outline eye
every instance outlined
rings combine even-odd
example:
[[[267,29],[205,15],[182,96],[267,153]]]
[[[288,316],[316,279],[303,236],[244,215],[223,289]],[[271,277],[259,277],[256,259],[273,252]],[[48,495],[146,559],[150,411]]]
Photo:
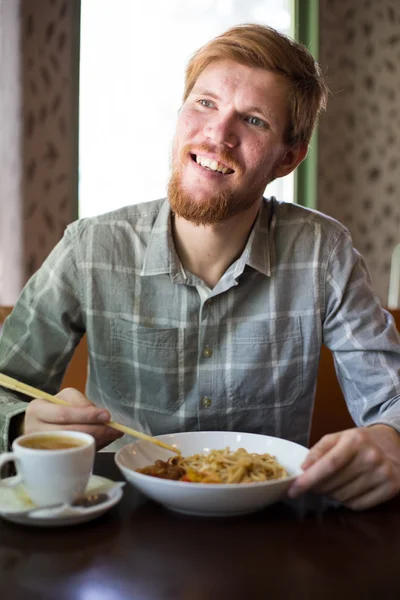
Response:
[[[205,99],[199,99],[198,102],[201,106],[203,106],[207,108],[210,108],[215,105],[214,104],[212,101]]]
[[[245,118],[245,122],[246,121],[251,125],[262,128],[267,128],[268,126],[266,122],[259,118],[254,116],[249,116]]]

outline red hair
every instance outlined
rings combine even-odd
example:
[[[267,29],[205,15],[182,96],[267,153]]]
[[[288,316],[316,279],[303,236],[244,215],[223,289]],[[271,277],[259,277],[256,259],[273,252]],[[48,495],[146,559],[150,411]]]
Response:
[[[306,47],[270,27],[256,24],[244,24],[232,27],[203,46],[194,53],[187,66],[185,76],[185,86],[183,100],[186,100],[199,76],[210,63],[216,60],[229,59],[247,66],[262,68],[284,76],[288,82],[290,91],[288,98],[289,121],[285,136],[285,142],[291,146],[301,143],[309,143],[315,125],[320,111],[326,108],[328,89],[323,79],[320,68]]]

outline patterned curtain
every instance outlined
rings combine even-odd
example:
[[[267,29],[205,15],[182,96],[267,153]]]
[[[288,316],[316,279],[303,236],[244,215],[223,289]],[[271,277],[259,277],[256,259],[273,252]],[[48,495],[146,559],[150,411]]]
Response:
[[[20,58],[20,8],[18,0],[0,0],[0,160],[0,305],[13,304],[19,294],[24,277],[22,231],[22,193],[21,132],[22,128],[21,117],[22,93]]]
[[[78,145],[78,97],[80,2],[63,0],[0,0],[0,265],[0,305],[14,303],[27,279],[36,271],[62,236],[66,226],[77,217]]]

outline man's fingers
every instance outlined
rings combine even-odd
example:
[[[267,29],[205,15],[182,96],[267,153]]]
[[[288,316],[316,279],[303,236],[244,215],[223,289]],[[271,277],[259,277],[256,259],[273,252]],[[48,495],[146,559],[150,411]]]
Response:
[[[105,424],[112,419],[108,410],[96,407],[88,398],[75,389],[69,388],[61,391],[57,396],[69,404],[61,405],[52,403],[43,399],[34,399],[28,405],[25,412],[24,427],[24,433],[30,433],[54,430],[68,430],[85,432],[95,437],[97,449],[103,448],[122,436],[122,433]]]
[[[345,504],[368,493],[373,489],[380,487],[384,489],[393,490],[393,494],[399,491],[399,484],[393,476],[393,472],[390,463],[382,461],[380,465],[375,468],[371,468],[367,463],[353,464],[359,462],[356,458],[347,469],[342,479],[338,476],[330,480],[324,485],[320,486],[317,490],[336,499]]]
[[[369,494],[372,490],[377,488],[380,482],[376,481],[376,478],[368,478],[363,474],[355,478],[345,484],[333,489],[328,493],[327,491],[326,494],[338,501],[346,505],[354,499],[359,498],[364,495]]]
[[[304,470],[308,468],[318,460],[332,448],[334,447],[337,442],[339,438],[339,433],[332,434],[326,435],[318,442],[311,448],[306,458],[301,466]]]
[[[354,458],[356,450],[349,437],[341,436],[343,437],[335,437],[335,443],[333,446],[329,443],[321,444],[318,450],[319,458],[312,464],[300,475],[299,475],[294,483],[289,489],[288,493],[290,497],[296,497],[312,488],[316,488],[346,466]],[[321,446],[327,452],[321,455]],[[313,449],[317,449],[317,445]]]
[[[348,489],[353,488],[355,492],[351,495],[358,495],[362,492],[362,488],[368,489],[386,481],[390,476],[390,465],[385,461],[385,457],[378,448],[363,448],[359,452],[348,465],[325,481],[319,486],[317,486],[316,491],[336,497],[337,490],[345,488]],[[346,492],[345,499],[351,496]]]
[[[398,486],[395,486],[392,481],[387,481],[387,482],[369,490],[344,502],[346,507],[356,511],[367,509],[393,498],[399,491]]]
[[[331,496],[339,489],[352,484],[357,477],[364,476],[364,472],[359,473],[357,467],[357,458],[353,458],[344,469],[321,482],[321,484],[316,486],[315,491],[322,494]]]
[[[45,423],[51,423],[56,425],[81,424],[86,424],[105,423],[110,420],[110,414],[108,410],[98,408],[91,403],[85,405],[77,404],[71,406],[57,405],[42,399],[36,399],[29,404],[26,410],[27,416],[33,415],[36,420]]]
[[[318,492],[328,495],[354,510],[362,510],[388,500],[397,494],[400,490],[400,443],[399,436],[393,429],[383,425],[375,425],[367,428],[349,429],[324,438],[312,448],[303,465],[304,472],[298,476],[288,491],[288,496],[294,498],[311,489]]]

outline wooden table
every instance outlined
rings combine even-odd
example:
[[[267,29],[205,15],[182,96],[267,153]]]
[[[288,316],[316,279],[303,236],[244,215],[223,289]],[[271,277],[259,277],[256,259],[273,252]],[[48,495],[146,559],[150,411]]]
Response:
[[[330,508],[314,496],[287,505],[282,503],[250,516],[226,519],[205,519],[177,515],[146,499],[127,484],[121,503],[99,519],[82,525],[55,529],[29,528],[9,523],[0,518],[0,599],[6,600],[252,600],[278,598],[283,600],[378,599],[400,599],[400,498],[364,513],[354,513],[342,508]],[[99,453],[96,460],[95,473],[119,480],[121,476],[114,464],[112,454]]]

